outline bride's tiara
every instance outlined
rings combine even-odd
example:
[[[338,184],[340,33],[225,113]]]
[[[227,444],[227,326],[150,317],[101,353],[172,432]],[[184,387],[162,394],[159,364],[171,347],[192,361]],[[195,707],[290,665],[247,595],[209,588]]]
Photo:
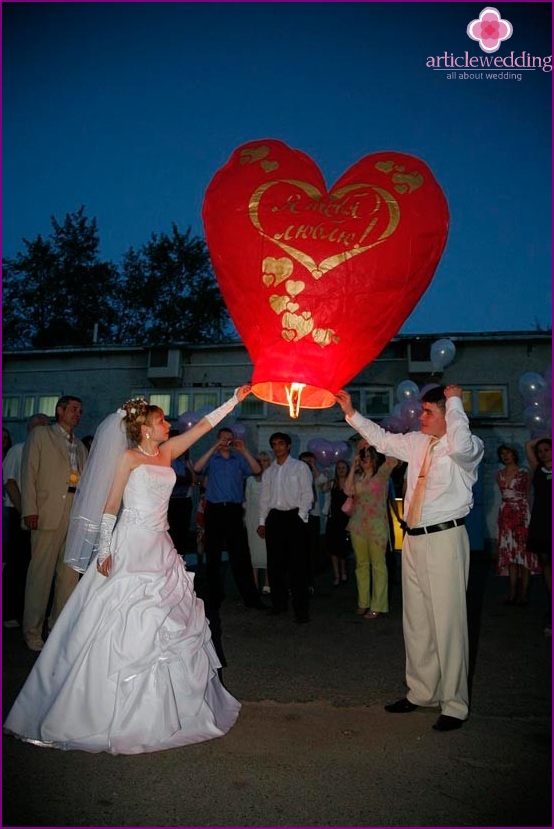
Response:
[[[126,418],[129,423],[140,417],[145,417],[148,412],[149,404],[147,400],[141,396],[139,397],[135,397],[129,398],[126,402],[122,404],[122,408],[126,413]]]

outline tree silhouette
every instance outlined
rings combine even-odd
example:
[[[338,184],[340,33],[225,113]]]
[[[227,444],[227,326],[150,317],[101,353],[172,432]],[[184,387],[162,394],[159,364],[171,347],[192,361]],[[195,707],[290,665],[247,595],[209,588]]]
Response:
[[[212,270],[206,246],[203,240],[192,235],[190,228],[182,234],[173,223],[171,235],[164,233],[152,234],[151,240],[136,251],[131,247],[124,256],[117,300],[121,309],[117,338],[121,343],[140,342],[155,344],[171,341],[204,342],[220,341],[230,331],[228,314]]]
[[[92,345],[93,341],[105,344],[162,344],[170,341],[201,342],[218,342],[234,333],[214,275],[204,240],[192,235],[190,228],[182,234],[174,223],[171,234],[153,234],[150,240],[137,251],[131,248],[124,254],[121,271],[111,262],[101,260],[99,253],[100,242],[96,219],[87,217],[83,206],[60,222],[51,216],[52,229],[47,238],[23,239],[24,250],[14,257],[3,261],[3,342],[7,348],[37,348]]]
[[[18,348],[92,344],[95,323],[109,339],[116,317],[116,310],[112,304],[117,282],[117,270],[112,263],[101,261],[99,255],[99,239],[96,221],[85,216],[85,207],[67,215],[62,223],[51,217],[52,231],[46,240],[40,235],[33,241],[23,240],[25,250],[14,257],[3,261],[3,345]]]

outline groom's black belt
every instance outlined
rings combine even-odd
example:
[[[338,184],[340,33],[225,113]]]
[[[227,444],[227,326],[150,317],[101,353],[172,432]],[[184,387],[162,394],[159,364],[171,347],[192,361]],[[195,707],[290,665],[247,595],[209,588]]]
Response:
[[[450,529],[465,524],[465,518],[460,518],[458,519],[453,519],[449,521],[423,527],[411,528],[407,528],[406,533],[413,536],[438,532]]]

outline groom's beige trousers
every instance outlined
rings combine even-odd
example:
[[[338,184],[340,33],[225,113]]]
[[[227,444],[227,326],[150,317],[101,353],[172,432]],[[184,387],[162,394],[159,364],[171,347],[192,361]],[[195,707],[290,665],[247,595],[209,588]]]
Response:
[[[464,720],[468,718],[468,641],[466,597],[470,557],[470,545],[465,525],[439,532],[414,536],[406,535],[404,539],[402,561],[403,625],[406,653],[406,680],[409,690],[407,698],[418,706],[440,706],[442,714]]]

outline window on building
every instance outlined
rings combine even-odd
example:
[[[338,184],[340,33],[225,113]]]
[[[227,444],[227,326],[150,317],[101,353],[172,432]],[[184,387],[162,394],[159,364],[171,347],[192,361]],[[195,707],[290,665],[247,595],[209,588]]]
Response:
[[[240,417],[249,418],[261,418],[266,416],[267,408],[265,401],[258,398],[251,394],[241,402],[240,407]]]
[[[364,415],[373,418],[378,418],[383,417],[391,413],[393,405],[393,387],[379,386],[353,389],[348,389],[351,396],[353,407]]]
[[[171,393],[156,393],[149,396],[149,401],[150,405],[157,406],[163,410],[166,417],[171,415]]]
[[[193,410],[198,411],[205,408],[211,410],[217,407],[218,403],[218,392],[195,392],[193,396]]]
[[[55,408],[60,395],[34,395],[26,394],[21,399],[19,395],[9,395],[2,398],[2,413],[3,419],[12,419],[17,418],[26,419],[37,413],[45,414],[49,417],[55,417]]]
[[[190,401],[191,397],[189,393],[178,393],[176,397],[176,410],[175,414],[178,416],[190,410]]]
[[[463,396],[463,401],[464,409],[469,417],[488,418],[504,418],[508,417],[508,399],[506,387],[501,386],[487,387],[469,386],[471,387],[464,387]]]
[[[486,390],[477,392],[477,403],[478,413],[482,415],[504,415],[504,396],[502,390],[498,389],[496,390]]]
[[[32,416],[37,413],[35,396],[25,396],[23,402],[23,417],[28,418]]]
[[[2,415],[3,419],[13,418],[17,418],[19,415],[19,406],[20,400],[19,396],[11,396],[10,395],[2,397]]]
[[[59,395],[45,395],[38,397],[38,405],[37,412],[45,414],[49,417],[55,417],[56,404],[59,398]]]

